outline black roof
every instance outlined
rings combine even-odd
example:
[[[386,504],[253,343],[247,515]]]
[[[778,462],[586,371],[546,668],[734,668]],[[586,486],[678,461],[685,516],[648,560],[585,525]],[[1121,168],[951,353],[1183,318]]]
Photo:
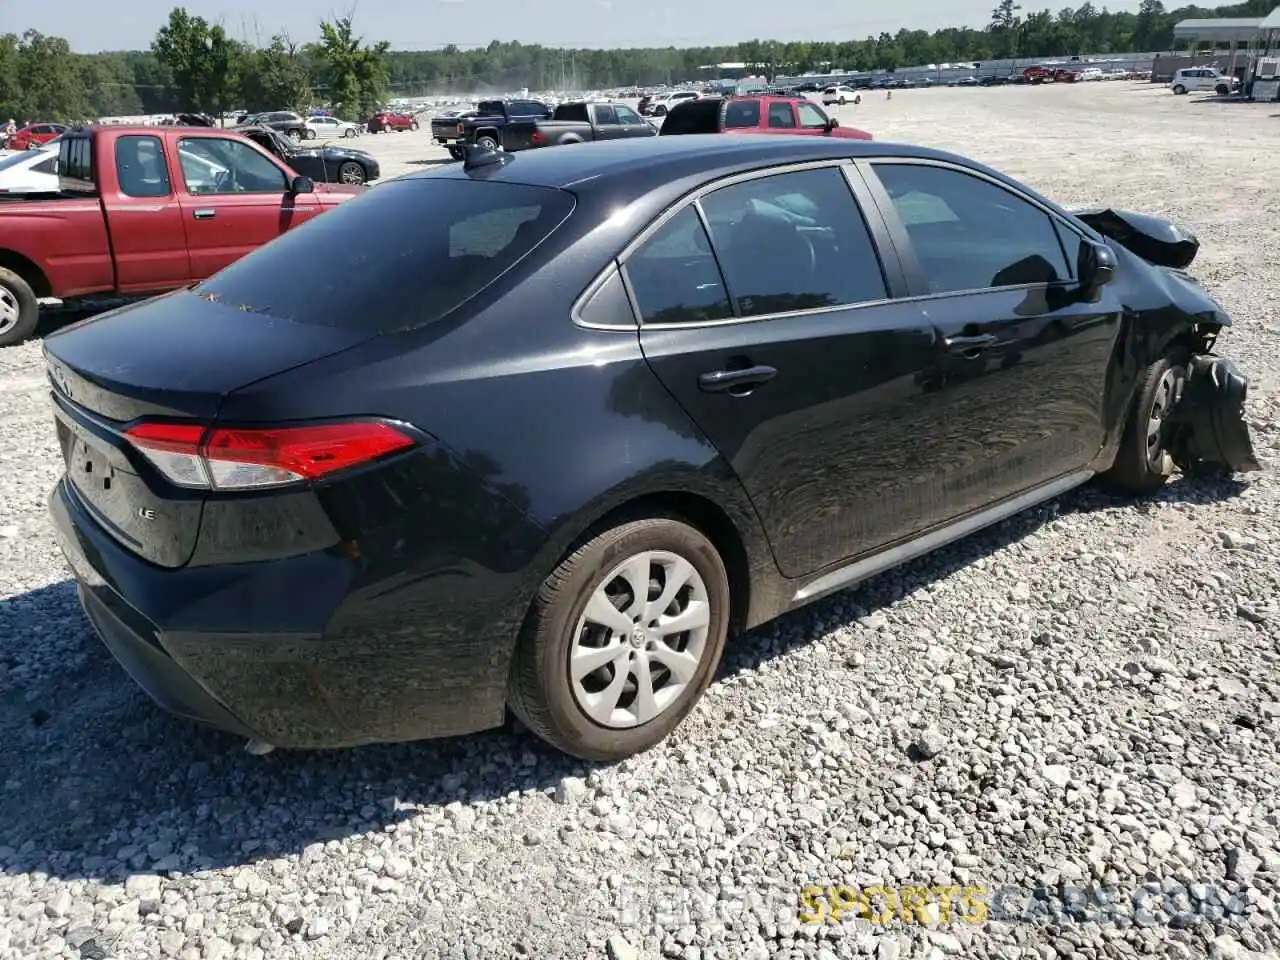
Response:
[[[523,151],[504,158],[506,162],[467,172],[460,163],[430,171],[410,173],[396,179],[417,179],[441,176],[455,178],[480,177],[484,179],[541,186],[582,189],[590,182],[608,182],[611,188],[630,179],[650,181],[659,177],[667,180],[774,164],[851,157],[898,156],[966,161],[954,155],[918,146],[876,141],[785,135],[696,135],[641,138],[577,144],[571,148],[555,147]]]

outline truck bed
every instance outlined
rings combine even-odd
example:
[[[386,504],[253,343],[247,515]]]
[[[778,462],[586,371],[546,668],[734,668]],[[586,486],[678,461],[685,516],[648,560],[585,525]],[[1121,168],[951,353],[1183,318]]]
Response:
[[[44,276],[50,290],[35,290],[38,296],[54,295],[64,299],[87,293],[113,289],[115,285],[115,270],[103,208],[99,197],[66,193],[53,197],[46,195],[28,198],[12,197],[0,203],[0,236],[22,236],[24,249],[39,251]]]

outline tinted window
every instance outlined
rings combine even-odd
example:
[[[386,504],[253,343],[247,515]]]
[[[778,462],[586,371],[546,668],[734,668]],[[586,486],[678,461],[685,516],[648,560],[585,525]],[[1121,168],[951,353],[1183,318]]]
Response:
[[[1071,276],[1053,222],[1045,212],[1007,190],[978,177],[945,168],[915,164],[875,164],[875,168],[907,230],[931,293],[937,293],[1064,280]]]
[[[596,122],[601,125],[616,125],[618,122],[617,115],[613,107],[608,105],[601,105],[596,107]]]
[[[477,104],[478,115],[485,116],[500,116],[504,115],[504,105],[503,101],[483,101]]]
[[[618,122],[624,125],[638,125],[645,122],[637,113],[627,106],[618,104],[614,107],[615,111],[618,118]]]
[[[634,327],[636,323],[634,313],[619,271],[615,267],[610,269],[606,279],[596,288],[582,305],[579,311],[579,317],[583,322],[594,325],[615,327],[619,326]]]
[[[798,103],[797,107],[801,126],[805,128],[825,128],[827,124],[827,117],[817,107],[810,103]]]
[[[78,189],[90,189],[94,188],[91,141],[88,137],[77,137],[63,141],[60,150],[59,172],[62,179],[72,181]]]
[[[274,317],[325,325],[366,328],[375,333],[402,329],[429,323],[454,310],[499,277],[561,224],[574,210],[573,195],[556,189],[505,183],[438,178],[389,182],[290,231],[239,260],[196,288],[228,302]],[[398,230],[386,229],[392,222],[403,225]]]
[[[527,116],[534,116],[543,114],[547,112],[546,106],[540,102],[523,100],[513,102],[510,111],[512,115]]]
[[[145,136],[121,136],[115,143],[115,160],[120,191],[129,197],[162,197],[170,194],[171,188],[161,141],[157,137]]]
[[[743,316],[811,309],[883,299],[888,295],[884,277],[863,216],[842,174],[834,168],[767,176],[713,191],[701,201],[730,292]]]
[[[55,156],[49,156],[48,158],[39,163],[34,165],[31,169],[32,172],[42,174],[56,174],[58,158]]]
[[[243,142],[221,138],[192,138],[179,141],[179,157],[188,191],[192,193],[283,193],[287,186],[285,173],[259,152]],[[210,182],[208,170],[219,168],[227,172]]]
[[[730,101],[725,109],[724,124],[725,129],[736,128],[754,128],[760,126],[760,100],[742,100],[740,101]]]
[[[694,207],[686,207],[668,222],[627,260],[626,272],[644,323],[676,323],[701,322],[726,319],[733,315],[722,277],[699,217]]]
[[[794,128],[796,124],[792,105],[787,102],[775,102],[768,105],[768,127],[773,128]]]

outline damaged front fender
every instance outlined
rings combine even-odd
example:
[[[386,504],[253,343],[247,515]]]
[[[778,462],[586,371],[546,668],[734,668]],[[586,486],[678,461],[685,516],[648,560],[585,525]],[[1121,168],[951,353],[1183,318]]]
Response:
[[[1192,356],[1187,365],[1187,374],[1179,400],[1166,419],[1164,427],[1168,431],[1164,445],[1183,474],[1242,473],[1260,470],[1243,412],[1248,386],[1247,377],[1229,360],[1206,354]]]

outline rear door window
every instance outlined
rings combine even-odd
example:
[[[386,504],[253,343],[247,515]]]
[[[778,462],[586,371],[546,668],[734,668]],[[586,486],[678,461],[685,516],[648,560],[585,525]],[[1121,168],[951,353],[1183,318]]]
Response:
[[[564,223],[575,207],[574,195],[556,188],[445,178],[389,182],[285,233],[197,286],[196,291],[248,311],[309,324],[364,328],[377,333],[408,329],[433,322],[465,303],[500,277]],[[397,230],[386,229],[391,222],[403,225]]]
[[[770,175],[724,187],[706,196],[701,202],[728,287],[742,317],[847,305],[884,299],[888,296],[885,278],[866,221],[841,171],[831,168]]]
[[[759,100],[741,100],[739,101],[730,101],[726,108],[724,118],[724,128],[729,129],[740,129],[755,128],[760,125],[761,108]]]
[[[629,258],[626,264],[626,273],[643,321],[652,324],[705,322],[732,318],[733,312],[721,273],[705,230],[694,207],[688,205],[668,221]]]

